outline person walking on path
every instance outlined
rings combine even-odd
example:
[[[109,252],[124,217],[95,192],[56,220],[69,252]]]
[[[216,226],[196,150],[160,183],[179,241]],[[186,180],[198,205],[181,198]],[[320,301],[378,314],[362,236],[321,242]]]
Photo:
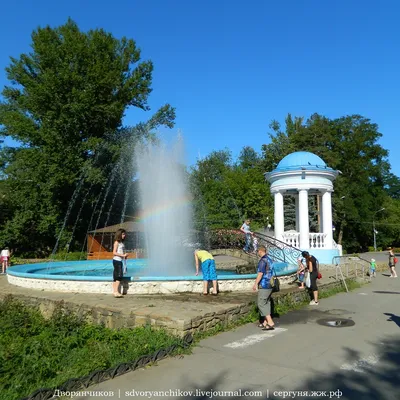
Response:
[[[251,246],[253,231],[252,233],[250,229],[250,225],[251,221],[248,219],[246,219],[240,229],[240,231],[244,233],[245,235],[245,246],[243,249],[243,250],[245,253],[249,253],[250,251],[250,246]]]
[[[394,253],[393,248],[389,248],[389,267],[391,274],[390,278],[397,278],[397,274],[395,269],[396,261],[397,261]]]
[[[201,263],[202,272],[203,276],[203,295],[208,295],[208,282],[212,281],[213,286],[213,290],[212,294],[217,296],[217,278],[215,261],[213,256],[208,251],[204,250],[197,249],[194,253],[196,269],[196,277],[199,273],[199,264]]]
[[[113,265],[114,269],[113,274],[113,296],[117,298],[124,297],[119,291],[123,277],[123,261],[125,261],[128,255],[125,251],[124,241],[126,237],[126,231],[123,229],[118,229],[115,235],[115,239],[113,247]]]
[[[264,322],[259,324],[259,327],[266,331],[274,330],[274,322],[271,316],[271,298],[272,292],[271,279],[273,276],[273,266],[267,254],[266,246],[259,246],[258,250],[258,254],[260,258],[257,270],[257,276],[253,287],[253,291],[258,291],[257,302],[260,315]]]
[[[306,261],[306,268],[308,271],[310,275],[310,280],[311,282],[310,289],[312,292],[313,296],[313,300],[311,300],[309,304],[312,305],[319,305],[318,296],[318,289],[317,285],[318,273],[318,262],[316,258],[308,253],[307,251],[303,251],[302,254]]]
[[[1,251],[2,272],[2,274],[5,274],[7,269],[9,266],[10,252],[7,246],[6,248]]]

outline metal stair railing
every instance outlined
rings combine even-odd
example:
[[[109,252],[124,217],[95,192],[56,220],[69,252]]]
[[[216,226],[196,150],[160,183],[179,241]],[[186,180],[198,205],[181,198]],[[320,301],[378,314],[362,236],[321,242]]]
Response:
[[[355,254],[348,254],[350,255],[338,256],[333,257],[332,262],[336,267],[341,266],[345,267],[346,271],[346,278],[354,274],[355,278],[359,277],[359,269],[360,271],[360,278],[365,279],[369,270],[370,262],[367,260],[362,258]],[[349,272],[349,267],[354,270]],[[371,277],[369,273],[369,280],[371,280]],[[335,273],[338,273],[337,269]],[[337,279],[337,274],[336,277]]]
[[[259,241],[259,245],[264,245],[267,249],[269,254],[273,255],[276,260],[290,264],[297,265],[297,261],[299,257],[301,257],[302,250],[299,249],[282,241],[264,234],[259,233],[255,233],[255,235]]]
[[[245,235],[240,230],[234,229],[214,229],[203,233],[204,236],[202,241],[210,250],[221,249],[231,249],[242,250],[245,245]],[[301,255],[301,250],[284,242],[264,234],[258,233],[254,233],[253,237],[256,237],[258,242],[257,245],[258,247],[262,245],[266,247],[269,255],[274,261],[284,262],[290,264],[297,265],[297,260]],[[251,258],[253,255],[256,260],[257,255],[254,251],[253,243],[251,243],[253,253],[247,253]]]

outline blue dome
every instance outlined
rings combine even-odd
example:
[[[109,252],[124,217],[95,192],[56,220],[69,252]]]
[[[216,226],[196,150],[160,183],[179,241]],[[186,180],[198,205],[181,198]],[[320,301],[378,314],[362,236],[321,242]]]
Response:
[[[302,151],[298,152],[294,152],[286,156],[281,160],[277,166],[276,170],[289,169],[294,169],[298,167],[307,167],[305,168],[314,167],[322,167],[327,168],[326,163],[318,156],[309,152]]]

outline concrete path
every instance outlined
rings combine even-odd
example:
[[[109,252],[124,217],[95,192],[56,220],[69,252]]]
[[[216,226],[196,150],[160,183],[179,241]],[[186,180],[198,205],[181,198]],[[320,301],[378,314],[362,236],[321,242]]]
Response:
[[[344,293],[321,301],[318,307],[308,306],[303,309],[283,316],[273,332],[263,332],[252,323],[204,340],[194,350],[192,355],[164,360],[157,365],[135,371],[87,389],[92,395],[73,397],[81,399],[125,399],[132,398],[205,399],[326,398],[357,399],[400,399],[400,279],[390,279],[384,272],[366,286],[348,294]],[[343,327],[319,326],[317,319],[345,318],[355,322],[355,326]]]
[[[366,260],[371,260],[369,259],[374,258],[379,264],[379,262],[388,263],[389,259],[388,251],[386,250],[387,251],[376,252],[372,252],[362,253],[361,252],[360,257]]]

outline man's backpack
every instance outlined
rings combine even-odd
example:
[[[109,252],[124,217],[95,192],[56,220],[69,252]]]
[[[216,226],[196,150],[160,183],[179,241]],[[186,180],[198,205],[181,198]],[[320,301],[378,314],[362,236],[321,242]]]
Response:
[[[280,282],[276,275],[275,270],[275,268],[271,266],[271,267],[273,270],[273,275],[270,280],[270,284],[272,289],[272,292],[279,292],[280,290]]]

